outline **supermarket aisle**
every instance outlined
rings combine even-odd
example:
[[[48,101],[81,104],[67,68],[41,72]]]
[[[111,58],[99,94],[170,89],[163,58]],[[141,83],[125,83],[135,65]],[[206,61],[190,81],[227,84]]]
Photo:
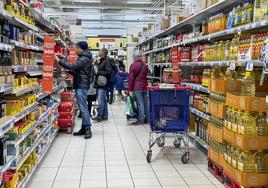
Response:
[[[148,127],[126,125],[126,121],[123,115],[124,104],[115,104],[110,107],[110,120],[101,124],[94,124],[93,128],[94,134],[91,140],[86,141],[81,137],[74,137],[67,134],[63,133],[58,136],[44,161],[28,185],[28,188],[78,188],[119,187],[126,188],[130,187],[143,188],[157,188],[161,187],[166,188],[171,188],[196,187],[200,188],[223,187],[207,170],[207,163],[206,156],[193,146],[191,146],[191,159],[188,165],[183,165],[180,160],[182,151],[172,148],[165,149],[164,155],[156,146],[153,151],[153,161],[151,165],[146,163],[145,154],[148,148]],[[81,123],[78,120],[77,124]]]

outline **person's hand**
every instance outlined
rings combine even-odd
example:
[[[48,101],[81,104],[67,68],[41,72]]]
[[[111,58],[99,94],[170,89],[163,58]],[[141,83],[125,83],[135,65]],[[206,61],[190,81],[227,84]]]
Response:
[[[54,57],[56,63],[59,63],[60,59],[56,54]]]

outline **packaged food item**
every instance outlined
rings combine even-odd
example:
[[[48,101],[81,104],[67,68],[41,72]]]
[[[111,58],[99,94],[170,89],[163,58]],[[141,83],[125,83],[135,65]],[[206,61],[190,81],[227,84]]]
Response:
[[[255,82],[252,76],[251,72],[246,72],[246,74],[244,78],[242,79],[241,86],[241,94],[247,96],[255,96],[256,90],[255,86]]]

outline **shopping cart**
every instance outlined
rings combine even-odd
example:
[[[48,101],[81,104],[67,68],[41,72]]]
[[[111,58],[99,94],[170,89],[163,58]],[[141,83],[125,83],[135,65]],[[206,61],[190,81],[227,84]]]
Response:
[[[149,97],[149,103],[150,117],[149,121],[150,125],[150,130],[149,149],[147,155],[147,162],[150,164],[152,156],[152,148],[156,143],[160,148],[164,147],[165,143],[165,138],[171,136],[175,138],[173,143],[176,148],[180,148],[182,141],[185,147],[185,151],[181,158],[181,159],[184,164],[188,163],[190,157],[189,148],[189,129],[188,131],[189,123],[189,104],[190,88],[178,86],[173,84],[171,89],[171,87],[163,89],[159,86],[154,86],[148,87]]]

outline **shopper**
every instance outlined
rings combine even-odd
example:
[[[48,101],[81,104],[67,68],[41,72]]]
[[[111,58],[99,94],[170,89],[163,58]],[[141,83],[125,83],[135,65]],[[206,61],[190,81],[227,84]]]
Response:
[[[73,82],[76,97],[79,108],[81,112],[82,118],[82,124],[81,129],[77,132],[76,132],[72,135],[77,136],[84,135],[86,140],[92,137],[91,126],[90,114],[89,113],[87,103],[87,95],[90,85],[90,76],[92,64],[92,55],[88,48],[88,46],[87,42],[83,41],[76,43],[76,49],[78,57],[77,61],[73,64],[68,63],[66,59],[60,60],[59,57],[55,56],[55,61],[60,65],[66,69],[72,71],[74,79]]]
[[[132,65],[130,67],[129,73],[128,88],[130,92],[134,92],[134,95],[137,103],[138,109],[138,119],[137,121],[132,123],[134,125],[140,125],[148,122],[148,102],[146,86],[147,88],[147,82],[148,66],[141,60],[141,56],[139,53],[135,54],[134,55],[134,61]]]
[[[98,113],[97,117],[93,118],[94,121],[100,122],[104,120],[108,120],[108,113],[107,96],[108,84],[109,86],[111,76],[112,68],[111,62],[108,56],[108,50],[104,48],[99,51],[99,53],[100,61],[98,67],[98,69],[94,86],[97,90],[97,99],[99,104]]]
[[[90,114],[90,117],[92,117],[92,107],[93,101],[94,103],[97,99],[97,93],[95,88],[94,87],[95,77],[97,70],[98,66],[97,66],[96,62],[95,62],[92,67],[91,72],[92,77],[91,75],[90,85],[90,89],[88,91],[87,101],[88,105],[88,110]]]
[[[121,56],[118,58],[119,59],[115,61],[116,64],[119,70],[124,70],[125,72],[124,58],[125,57]]]
[[[125,82],[126,82],[128,77],[128,73],[121,67],[116,75],[116,88],[118,93],[118,97],[121,97],[122,101],[124,98],[122,91],[124,90],[126,90],[129,88],[125,88]]]
[[[111,73],[110,82],[108,86],[107,99],[110,105],[111,104],[114,102],[114,90],[117,79],[116,81],[116,75],[118,71],[118,69],[116,65],[114,60],[112,59],[111,58],[111,63],[112,69]]]

